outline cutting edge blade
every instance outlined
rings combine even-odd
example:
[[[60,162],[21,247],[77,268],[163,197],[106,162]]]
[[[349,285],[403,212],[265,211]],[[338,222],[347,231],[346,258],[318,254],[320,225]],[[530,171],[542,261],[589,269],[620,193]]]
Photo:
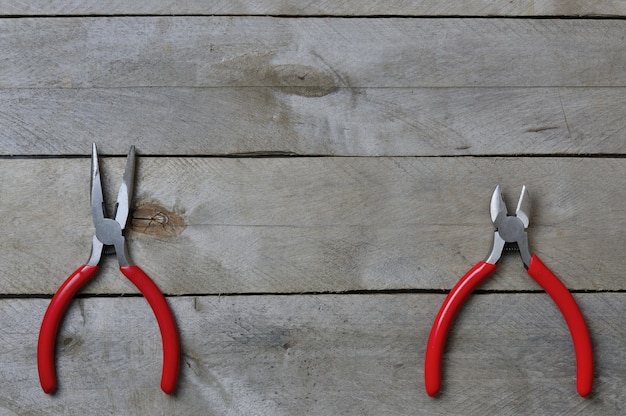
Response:
[[[518,202],[516,210],[516,215],[523,223],[526,229],[529,225],[529,221],[531,204],[531,200],[529,194],[525,185],[523,185],[521,193]]]
[[[503,199],[500,185],[497,185],[494,190],[492,194],[490,206],[490,213],[492,222],[495,223],[499,215],[503,213],[506,215],[508,211],[505,203]]]

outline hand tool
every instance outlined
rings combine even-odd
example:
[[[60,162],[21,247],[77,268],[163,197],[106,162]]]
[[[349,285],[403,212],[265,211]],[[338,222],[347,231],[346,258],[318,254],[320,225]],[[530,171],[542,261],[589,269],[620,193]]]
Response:
[[[573,340],[577,367],[577,392],[584,397],[591,393],[593,378],[593,361],[591,340],[584,318],[574,299],[566,287],[542,261],[534,254],[530,254],[526,229],[529,224],[529,216],[530,200],[525,186],[523,186],[515,214],[509,215],[503,199],[499,184],[492,194],[490,209],[491,219],[495,228],[492,249],[486,260],[479,262],[465,274],[451,290],[444,301],[433,323],[427,345],[425,356],[425,387],[429,396],[438,395],[441,383],[441,363],[447,335],[455,316],[465,300],[478,285],[494,271],[505,247],[511,244],[516,244],[527,272],[551,297],[563,315],[568,326]]]
[[[87,263],[81,266],[67,278],[54,295],[44,316],[38,340],[37,359],[40,382],[45,393],[50,393],[57,389],[55,366],[55,353],[56,335],[65,311],[74,296],[90,279],[96,273],[102,254],[108,254],[114,248],[121,271],[139,290],[144,296],[153,310],[161,332],[163,349],[163,363],[161,383],[162,390],[169,395],[174,391],[178,377],[180,350],[177,327],[174,318],[165,298],[157,286],[140,267],[131,263],[126,247],[124,232],[130,211],[130,203],[133,197],[135,162],[135,151],[133,145],[128,155],[124,174],[118,195],[113,218],[108,218],[106,214],[96,145],[93,143],[92,154],[91,181],[91,210],[96,233],[93,238],[91,254]]]

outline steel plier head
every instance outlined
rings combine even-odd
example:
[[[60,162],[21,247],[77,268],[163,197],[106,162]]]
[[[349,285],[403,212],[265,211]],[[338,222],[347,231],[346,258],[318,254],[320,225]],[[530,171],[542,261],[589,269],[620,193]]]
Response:
[[[135,162],[135,153],[134,146],[130,149],[122,182],[118,195],[113,218],[107,217],[105,208],[97,150],[94,143],[92,150],[91,183],[91,209],[95,230],[95,234],[93,238],[91,254],[87,263],[81,266],[65,280],[53,297],[44,316],[38,340],[37,358],[39,375],[42,388],[47,394],[57,389],[55,365],[55,355],[56,335],[65,311],[75,294],[94,276],[103,253],[108,253],[105,248],[110,247],[114,248],[122,272],[139,290],[144,296],[153,310],[162,335],[163,353],[163,365],[161,381],[161,389],[168,394],[174,391],[178,377],[180,354],[178,332],[174,318],[165,298],[157,286],[140,267],[132,264],[127,252],[124,233],[130,212],[130,203],[133,197]]]
[[[502,196],[499,184],[495,189],[492,195],[490,207],[491,218],[495,228],[492,249],[488,257],[485,261],[488,263],[494,264],[498,262],[506,245],[509,244],[516,244],[523,262],[527,270],[531,260],[526,229],[529,224],[529,219],[530,199],[526,187],[523,186],[516,210],[515,215],[509,215],[508,211]]]
[[[563,315],[571,334],[575,350],[577,370],[576,375],[577,381],[576,385],[578,393],[584,397],[591,393],[593,378],[593,359],[591,339],[583,316],[577,304],[567,288],[545,264],[534,254],[530,253],[526,230],[529,224],[530,200],[525,185],[522,190],[515,214],[509,214],[501,194],[501,188],[497,186],[492,195],[490,207],[491,219],[495,228],[492,249],[486,260],[479,262],[465,274],[451,290],[439,310],[430,332],[425,355],[425,387],[429,396],[438,395],[441,384],[441,365],[446,338],[455,317],[465,300],[477,286],[495,270],[506,245],[516,244],[528,274],[549,294]]]

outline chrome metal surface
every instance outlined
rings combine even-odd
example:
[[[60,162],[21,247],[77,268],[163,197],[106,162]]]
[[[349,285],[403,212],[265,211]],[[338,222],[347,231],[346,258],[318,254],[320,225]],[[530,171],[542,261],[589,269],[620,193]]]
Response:
[[[95,234],[92,245],[92,252],[88,264],[97,265],[102,255],[103,249],[107,246],[114,247],[120,266],[126,266],[130,264],[127,252],[123,233],[129,212],[129,206],[132,196],[134,173],[134,146],[130,150],[122,183],[118,196],[116,207],[115,220],[107,217],[104,201],[97,149],[94,142],[92,149],[91,201],[91,209],[95,230]]]
[[[497,185],[492,194],[490,206],[490,211],[491,219],[494,223],[499,215],[507,213],[507,208],[503,199],[502,196],[500,185]]]
[[[529,225],[531,201],[525,184],[522,188],[521,194],[518,203],[516,210],[516,215],[523,223],[526,229]]]
[[[490,253],[485,261],[494,264],[498,262],[501,256],[506,244],[517,244],[521,258],[526,268],[528,267],[531,257],[528,244],[528,239],[526,231],[529,221],[530,199],[524,185],[517,205],[516,214],[509,215],[501,193],[501,187],[497,185],[492,195],[490,209],[491,217],[495,228],[493,245]]]
[[[485,262],[495,264],[500,260],[505,245],[505,241],[501,238],[497,230],[494,234],[494,238],[491,251]]]
[[[92,215],[94,220],[94,224],[98,221],[106,217],[100,172],[98,156],[95,142],[92,148],[91,182],[91,190],[90,199]]]
[[[129,213],[130,200],[132,202],[134,187],[135,161],[135,147],[131,146],[127,159],[125,170],[118,195],[115,216],[115,221],[117,221],[123,230],[126,226]]]
[[[87,265],[93,266],[97,266],[99,264],[102,254],[104,248],[103,244],[99,241],[97,237],[94,235],[93,237],[91,253],[89,259],[87,263]]]

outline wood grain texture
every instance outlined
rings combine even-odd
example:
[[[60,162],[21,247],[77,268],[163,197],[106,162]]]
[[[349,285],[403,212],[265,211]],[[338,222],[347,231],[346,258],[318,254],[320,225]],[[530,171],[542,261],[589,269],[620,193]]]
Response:
[[[327,414],[340,415],[457,415],[480,414],[521,415],[621,414],[626,397],[624,374],[626,369],[624,294],[576,294],[593,337],[596,360],[594,392],[590,398],[582,399],[575,392],[575,360],[570,336],[562,319],[546,294],[491,294],[471,297],[453,328],[444,357],[444,390],[438,399],[428,398],[423,387],[423,356],[430,325],[444,296],[440,295],[380,295],[185,297],[168,298],[180,326],[183,356],[178,392],[168,397],[158,387],[161,353],[157,326],[145,301],[140,298],[83,298],[71,305],[59,337],[57,363],[60,387],[56,396],[47,396],[39,389],[35,361],[36,340],[40,320],[49,300],[41,299],[5,299],[0,301],[0,321],[3,388],[0,392],[2,414],[39,414],[61,413],[70,415],[121,414],[290,415]]]
[[[11,0],[0,3],[0,335],[0,415],[200,414],[205,415],[623,415],[626,401],[626,307],[623,248],[626,244],[626,55],[624,51],[626,2],[614,0],[343,1],[162,1]],[[107,200],[115,199],[124,164],[130,143],[138,146],[136,197],[128,238],[130,254],[167,295],[180,329],[183,355],[179,389],[169,397],[158,388],[162,355],[159,332],[149,306],[119,272],[112,257],[70,307],[58,338],[59,393],[49,397],[40,390],[36,367],[37,334],[50,296],[73,270],[87,259],[93,229],[89,206],[89,152],[93,141],[100,147]],[[424,351],[430,326],[447,290],[490,249],[492,232],[487,205],[496,183],[501,184],[511,210],[524,183],[533,197],[529,245],[574,293],[591,330],[596,366],[593,395],[583,400],[575,391],[575,361],[570,335],[556,307],[526,273],[516,253],[506,254],[494,276],[469,300],[452,329],[444,359],[443,392],[436,400],[427,397],[422,383]]]
[[[279,87],[305,95],[325,95],[338,88],[393,87],[626,87],[626,56],[622,50],[626,27],[621,20],[497,19],[406,19],[312,18],[308,19],[259,17],[140,17],[99,18],[39,18],[3,19],[0,23],[0,48],[3,52],[3,64],[0,71],[0,88],[187,87]]]
[[[488,205],[493,187],[500,182],[512,211],[524,183],[534,201],[530,233],[530,245],[572,290],[623,290],[624,209],[626,165],[623,158],[323,158],[138,158],[135,205],[152,204],[164,208],[160,217],[137,219],[128,239],[132,256],[168,294],[337,292],[354,290],[427,289],[450,288],[465,271],[488,254],[492,236]],[[65,277],[87,258],[93,229],[89,208],[89,158],[77,159],[5,159],[0,161],[0,188],[3,229],[0,283],[0,294],[52,294]],[[483,288],[503,290],[538,290],[515,254],[505,258],[496,277]],[[114,268],[116,261],[110,259],[99,279],[86,289],[88,293],[127,293],[135,291]],[[124,158],[102,158],[109,201],[114,201],[124,164]],[[168,210],[179,216],[187,227],[180,233],[166,224]]]
[[[533,1],[515,0],[467,0],[460,2],[443,2],[435,0],[412,1],[404,0],[371,1],[355,0],[346,0],[339,2],[326,0],[313,2],[301,0],[295,1],[271,1],[267,0],[245,1],[213,0],[208,1],[192,0],[171,1],[155,0],[148,0],[140,2],[127,2],[116,0],[92,2],[81,0],[58,0],[54,1],[36,0],[27,2],[7,0],[0,7],[0,15],[8,16],[67,15],[127,15],[131,14],[148,15],[194,14],[223,15],[281,15],[304,16],[314,15],[335,16],[383,16],[387,15],[418,16],[616,16],[626,15],[626,6],[621,0],[598,0],[594,1],[580,0],[537,0]]]
[[[155,88],[19,89],[0,89],[0,155],[83,155],[95,141],[104,153],[123,154],[128,143],[133,143],[146,155],[218,155],[278,152],[284,154],[352,156],[420,156],[471,155],[626,154],[626,88],[340,88],[324,96],[300,95],[303,91],[278,87],[239,88],[228,87],[207,88],[160,87]]]

